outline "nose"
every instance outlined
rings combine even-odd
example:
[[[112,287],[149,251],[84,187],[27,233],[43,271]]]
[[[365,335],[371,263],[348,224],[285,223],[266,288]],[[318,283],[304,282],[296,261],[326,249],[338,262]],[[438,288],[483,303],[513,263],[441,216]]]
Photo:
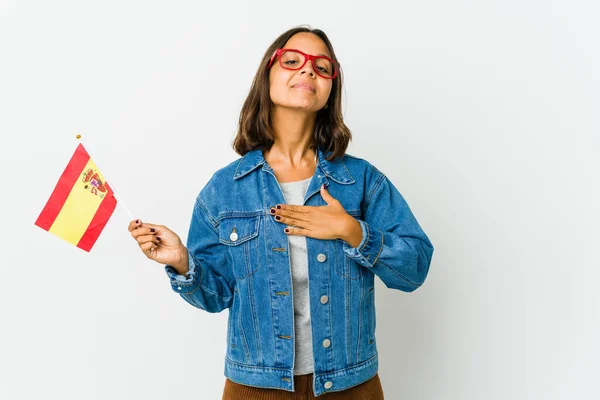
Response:
[[[303,67],[301,69],[301,74],[303,74],[307,72],[313,77],[316,76],[316,72],[315,74],[313,67],[312,62],[311,60],[307,60]]]

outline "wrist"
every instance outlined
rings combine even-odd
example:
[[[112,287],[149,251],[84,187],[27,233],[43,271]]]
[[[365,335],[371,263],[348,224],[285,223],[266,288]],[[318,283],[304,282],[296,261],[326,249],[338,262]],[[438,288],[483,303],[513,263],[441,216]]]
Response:
[[[340,238],[348,243],[352,248],[358,247],[362,240],[363,234],[361,225],[358,220],[353,217],[349,216],[348,223],[343,235]]]
[[[172,267],[176,270],[178,274],[186,276],[185,275],[189,272],[188,253],[187,248],[183,245],[179,252],[178,250],[179,255],[178,260],[177,262],[172,264]]]

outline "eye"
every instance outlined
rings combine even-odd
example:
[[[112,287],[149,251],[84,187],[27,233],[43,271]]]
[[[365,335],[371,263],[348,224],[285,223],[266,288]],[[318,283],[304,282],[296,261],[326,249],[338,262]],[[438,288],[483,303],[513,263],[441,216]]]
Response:
[[[319,67],[321,66],[317,67],[319,70],[320,71],[326,73],[328,72],[328,69],[324,67]]]
[[[291,60],[287,61],[284,61],[285,64],[291,65],[293,63],[297,63],[297,61],[295,60]]]

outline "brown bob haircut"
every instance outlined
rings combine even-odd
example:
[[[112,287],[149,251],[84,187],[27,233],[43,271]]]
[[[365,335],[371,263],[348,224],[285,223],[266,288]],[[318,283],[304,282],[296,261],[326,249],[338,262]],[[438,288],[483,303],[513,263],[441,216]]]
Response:
[[[322,39],[329,51],[332,59],[339,65],[333,47],[326,34],[322,30],[300,26],[291,29],[283,33],[269,46],[264,55],[254,78],[248,95],[241,110],[237,135],[232,144],[235,151],[242,156],[254,149],[268,150],[274,142],[274,133],[272,128],[271,111],[273,104],[270,98],[270,89],[268,63],[271,57],[276,50],[283,47],[291,37],[300,32],[312,33]],[[327,108],[321,109],[317,113],[311,148],[319,147],[326,153],[330,151],[333,153],[326,159],[330,161],[343,156],[352,137],[351,132],[343,121],[341,105],[342,79],[343,81],[341,67],[337,75],[333,80],[331,92],[326,104]]]

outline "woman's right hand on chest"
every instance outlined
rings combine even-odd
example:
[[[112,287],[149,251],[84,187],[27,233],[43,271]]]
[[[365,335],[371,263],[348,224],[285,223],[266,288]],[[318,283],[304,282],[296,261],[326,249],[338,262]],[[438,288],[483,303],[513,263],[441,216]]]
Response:
[[[128,229],[144,254],[150,259],[162,264],[168,264],[173,266],[181,274],[188,272],[188,256],[186,247],[183,245],[178,235],[165,226],[147,223],[140,220],[134,220],[129,223]]]

